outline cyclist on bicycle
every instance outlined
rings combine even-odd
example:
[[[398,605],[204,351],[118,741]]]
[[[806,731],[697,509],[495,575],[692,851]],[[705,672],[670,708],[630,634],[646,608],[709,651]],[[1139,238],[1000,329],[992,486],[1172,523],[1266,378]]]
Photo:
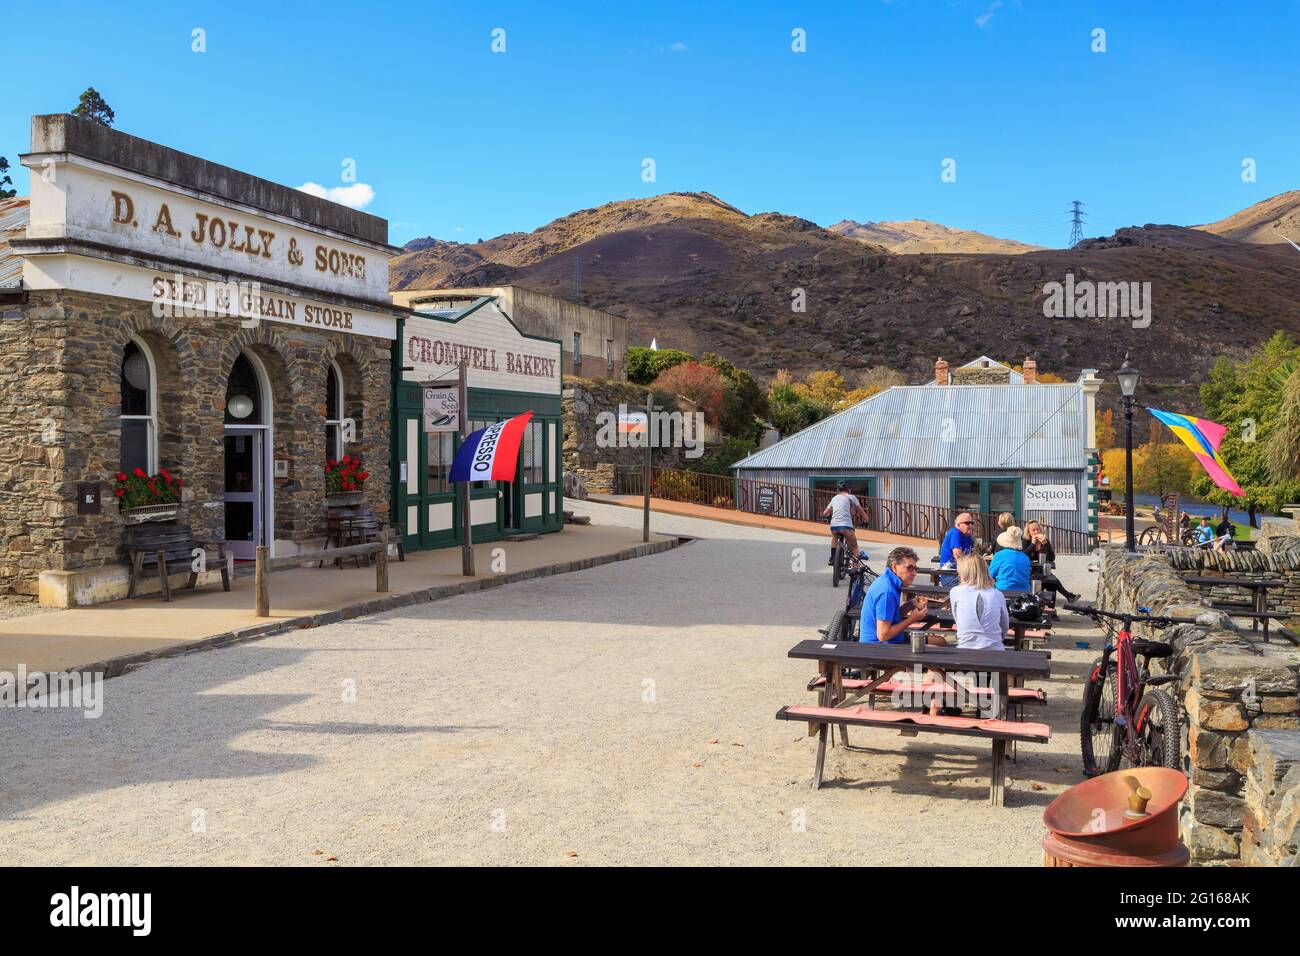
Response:
[[[830,516],[831,555],[827,565],[834,565],[835,549],[838,537],[843,536],[854,567],[860,567],[859,550],[854,527],[854,518],[858,516],[865,526],[868,522],[868,516],[854,495],[849,492],[848,482],[841,481],[836,484],[837,492],[823,512],[823,517]]]

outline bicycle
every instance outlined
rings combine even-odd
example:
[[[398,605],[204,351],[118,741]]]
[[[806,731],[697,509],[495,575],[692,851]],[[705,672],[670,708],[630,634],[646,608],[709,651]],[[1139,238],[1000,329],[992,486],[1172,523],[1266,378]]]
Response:
[[[856,631],[861,608],[866,592],[870,585],[879,575],[869,566],[867,552],[859,551],[859,568],[850,568],[847,573],[849,578],[849,587],[844,608],[836,610],[825,636],[828,641],[843,642],[853,642],[859,639]]]
[[[1065,603],[1066,609],[1092,617],[1108,633],[1103,655],[1092,663],[1084,693],[1080,722],[1081,749],[1085,775],[1091,777],[1119,769],[1122,761],[1127,767],[1156,766],[1180,769],[1180,752],[1178,710],[1174,697],[1160,686],[1176,680],[1176,674],[1150,675],[1148,661],[1172,655],[1173,647],[1167,642],[1134,638],[1131,631],[1135,622],[1159,629],[1176,624],[1195,624],[1196,620],[1149,614],[1149,608],[1138,607],[1139,615],[1099,610],[1088,603]]]
[[[832,587],[838,587],[842,579],[850,575],[854,570],[853,563],[849,548],[846,546],[844,533],[836,531],[835,536],[835,543],[832,560]]]

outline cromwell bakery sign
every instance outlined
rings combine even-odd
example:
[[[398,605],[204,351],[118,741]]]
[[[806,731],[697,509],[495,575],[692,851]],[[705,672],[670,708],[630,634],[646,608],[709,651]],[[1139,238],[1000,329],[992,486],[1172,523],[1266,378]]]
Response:
[[[467,310],[457,320],[416,313],[405,320],[402,345],[406,380],[426,382],[447,377],[463,362],[467,364],[469,383],[472,387],[532,392],[558,392],[560,387],[560,343],[556,340],[522,334],[492,302]]]

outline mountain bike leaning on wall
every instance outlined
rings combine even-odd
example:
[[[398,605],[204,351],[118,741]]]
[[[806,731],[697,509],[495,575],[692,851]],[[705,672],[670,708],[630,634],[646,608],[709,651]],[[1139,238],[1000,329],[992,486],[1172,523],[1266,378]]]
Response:
[[[1151,675],[1148,661],[1171,656],[1174,647],[1166,642],[1133,638],[1131,629],[1136,622],[1159,630],[1174,624],[1196,624],[1194,619],[1150,615],[1148,607],[1138,607],[1138,614],[1103,611],[1086,602],[1064,604],[1065,609],[1091,616],[1108,634],[1102,656],[1092,663],[1084,693],[1080,724],[1081,746],[1085,775],[1091,777],[1125,767],[1154,766],[1180,769],[1180,738],[1178,708],[1174,696],[1161,686],[1178,679],[1174,674]]]

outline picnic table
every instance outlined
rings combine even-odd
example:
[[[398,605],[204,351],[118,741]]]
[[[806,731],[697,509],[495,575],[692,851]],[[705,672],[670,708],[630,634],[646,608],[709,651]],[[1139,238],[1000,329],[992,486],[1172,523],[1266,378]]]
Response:
[[[938,584],[914,584],[903,586],[902,591],[913,594],[947,599],[953,586]],[[1016,598],[1029,596],[1031,592],[1016,590],[1006,590],[1002,592],[1006,597],[1008,602]]]
[[[1183,575],[1182,580],[1190,585],[1229,586],[1252,590],[1252,601],[1248,604],[1229,601],[1211,601],[1212,606],[1232,616],[1252,618],[1252,631],[1260,630],[1261,621],[1264,642],[1270,642],[1270,620],[1285,619],[1294,615],[1284,612],[1268,611],[1267,590],[1275,586],[1282,586],[1282,582],[1267,581],[1251,578],[1198,575]],[[1288,639],[1292,639],[1291,632],[1285,628],[1278,628]]]
[[[821,787],[829,729],[834,724],[845,733],[848,725],[895,729],[908,736],[923,732],[975,737],[991,740],[990,804],[1003,806],[1007,742],[1043,743],[1050,740],[1050,729],[1044,724],[1007,719],[1012,679],[1050,676],[1050,655],[1040,651],[1007,651],[969,650],[953,647],[928,647],[916,654],[909,645],[847,643],[814,640],[798,642],[788,653],[790,658],[816,660],[822,682],[819,706],[792,705],[779,709],[777,719],[809,722],[809,735],[819,736],[813,779],[813,789]],[[946,684],[954,673],[973,673],[981,677],[976,686],[988,684],[978,717],[939,716],[902,710],[878,710],[860,705],[861,700],[900,671],[923,668],[941,672]],[[876,676],[850,696],[846,695],[842,673],[844,666],[874,672]],[[967,689],[952,683],[953,694],[966,695]]]

